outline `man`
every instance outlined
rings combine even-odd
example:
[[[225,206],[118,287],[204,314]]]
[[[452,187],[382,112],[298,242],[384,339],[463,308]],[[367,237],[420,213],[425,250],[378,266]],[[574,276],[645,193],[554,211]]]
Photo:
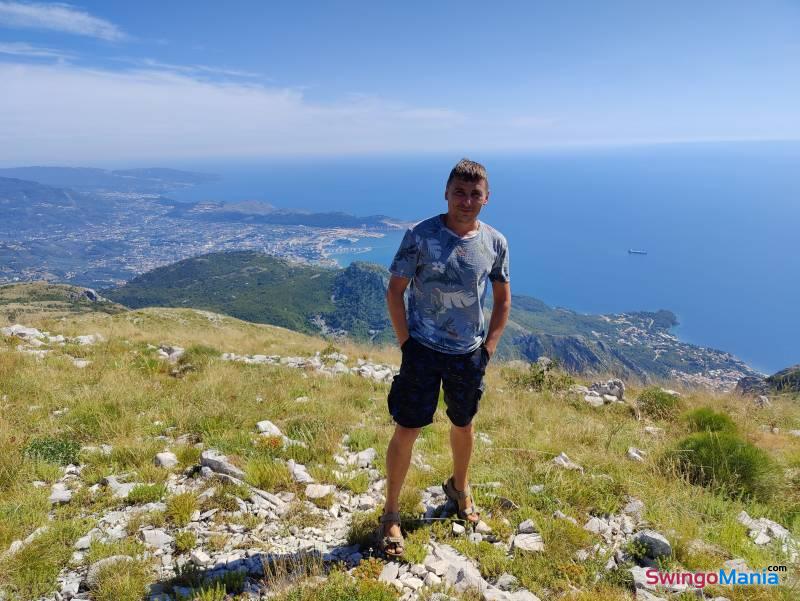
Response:
[[[489,199],[489,184],[485,167],[463,158],[451,171],[446,187],[447,212],[418,223],[407,230],[390,268],[391,275],[387,292],[388,309],[402,351],[402,363],[388,396],[389,411],[397,425],[387,452],[386,503],[377,533],[379,547],[389,556],[401,556],[404,550],[398,508],[400,491],[409,467],[413,444],[423,427],[432,423],[442,384],[448,417],[451,422],[450,439],[453,461],[453,475],[443,485],[446,495],[458,506],[458,516],[474,524],[479,520],[468,485],[468,470],[473,444],[473,421],[484,389],[483,376],[506,324],[511,306],[508,248],[504,236],[477,218]],[[483,310],[487,281],[492,283],[493,307],[487,333]],[[403,293],[411,283],[407,317]]]

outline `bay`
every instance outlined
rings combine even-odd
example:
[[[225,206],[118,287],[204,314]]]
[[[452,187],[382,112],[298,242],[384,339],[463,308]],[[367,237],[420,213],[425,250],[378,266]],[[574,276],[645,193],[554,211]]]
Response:
[[[512,292],[539,297],[549,304],[591,313],[665,309],[673,310],[681,323],[676,332],[683,340],[732,352],[758,369],[769,373],[800,361],[800,320],[797,315],[800,281],[797,241],[800,215],[800,143],[691,144],[550,150],[523,154],[471,154],[488,167],[492,195],[480,218],[501,231],[509,240]],[[358,215],[380,214],[415,222],[446,210],[444,187],[447,174],[460,155],[420,155],[191,162],[174,167],[219,173],[221,180],[174,194],[180,200],[263,200],[277,206],[322,211],[342,211]],[[355,246],[371,246],[371,252],[338,254],[334,257],[344,266],[353,260],[369,260],[388,266],[402,234],[398,232],[380,240],[360,240]],[[646,249],[647,255],[629,254],[628,249]]]

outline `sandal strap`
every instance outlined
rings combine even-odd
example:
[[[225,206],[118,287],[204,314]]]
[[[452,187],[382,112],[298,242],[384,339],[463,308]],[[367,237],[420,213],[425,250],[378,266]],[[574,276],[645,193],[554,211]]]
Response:
[[[389,512],[385,513],[379,517],[379,523],[384,524],[390,522],[399,524],[401,521],[399,512]]]
[[[387,544],[393,544],[398,545],[402,547],[404,543],[405,542],[403,537],[393,536],[385,536],[383,540]]]
[[[466,500],[467,497],[471,497],[471,488],[469,483],[462,492],[456,489],[453,482],[453,478],[451,476],[446,483],[446,488],[450,490],[459,500]]]

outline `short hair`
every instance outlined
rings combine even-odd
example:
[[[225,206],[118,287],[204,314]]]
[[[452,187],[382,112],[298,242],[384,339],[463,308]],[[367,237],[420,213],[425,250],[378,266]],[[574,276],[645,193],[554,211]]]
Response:
[[[476,182],[482,180],[486,182],[487,192],[489,187],[488,175],[486,169],[482,164],[463,158],[454,166],[449,175],[446,186],[449,186],[453,179],[457,178],[470,182]]]

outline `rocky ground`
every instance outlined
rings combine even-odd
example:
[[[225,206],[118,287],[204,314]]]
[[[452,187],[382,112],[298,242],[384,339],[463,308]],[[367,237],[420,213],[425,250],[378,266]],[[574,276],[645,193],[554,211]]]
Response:
[[[338,564],[354,574],[365,561],[383,560],[367,542],[354,536],[354,516],[381,508],[385,482],[377,465],[375,448],[351,451],[345,435],[334,458],[337,481],[360,478],[366,480],[365,492],[357,493],[328,482],[315,481],[306,466],[289,459],[284,463],[300,492],[262,490],[245,482],[245,472],[220,452],[187,435],[156,436],[164,449],[153,457],[153,466],[170,472],[157,501],[128,502],[149,485],[124,472],[105,477],[102,482],[89,485],[83,480],[84,462],[64,466],[62,476],[51,485],[49,501],[54,509],[104,495],[118,503],[106,512],[84,516],[97,524],[74,544],[71,564],[58,575],[58,591],[46,600],[90,599],[99,572],[113,563],[144,559],[157,567],[157,582],[150,588],[150,601],[191,599],[198,584],[221,579],[236,580],[244,599],[263,599],[276,595],[273,576],[282,569],[284,580],[306,575],[314,565],[322,573]],[[556,510],[551,517],[572,522],[593,536],[594,544],[576,552],[573,562],[600,561],[607,573],[620,569],[630,572],[636,598],[652,601],[690,592],[704,599],[703,589],[683,584],[656,586],[648,583],[645,571],[674,556],[669,532],[658,532],[645,518],[645,503],[630,496],[620,513],[591,515],[586,521]],[[486,579],[477,563],[458,552],[452,545],[433,536],[423,545],[425,553],[420,562],[384,562],[377,578],[395,588],[403,601],[425,598],[445,600],[475,589],[485,601],[536,601],[539,597],[521,587],[517,579],[509,573]],[[453,508],[438,485],[423,490],[419,524],[440,524],[454,541],[464,537],[473,543],[489,543],[505,556],[549,553],[536,521],[527,519],[513,527],[505,517],[488,514],[473,530],[452,519]],[[332,377],[348,373],[384,383],[391,381],[398,367],[361,360],[348,367],[348,357],[338,352],[302,357],[225,353],[221,356],[226,361],[299,368]],[[68,337],[18,325],[0,329],[4,336],[18,339],[17,351],[41,358],[63,345],[92,345],[104,339],[99,333]],[[787,529],[772,520],[741,513],[738,518],[756,545],[779,544],[792,562],[797,562],[800,545]],[[618,379],[570,388],[570,393],[598,411],[607,405],[626,403],[625,384]],[[88,552],[94,543],[112,543],[131,537],[142,543],[138,555],[119,554],[89,563]],[[285,435],[275,423],[265,419],[252,424],[252,436],[282,447],[306,444]],[[156,351],[163,361],[176,365],[173,375],[180,376],[182,347],[161,344]],[[585,478],[596,478],[562,452],[551,460],[552,469],[580,472]],[[199,462],[178,472],[176,449],[190,446],[198,450]],[[2,556],[17,554],[49,528],[45,524],[23,540],[14,541]],[[514,501],[491,493],[503,483],[483,483],[500,507],[518,509]],[[80,457],[112,453],[111,445],[83,446]],[[183,519],[162,517],[177,514],[175,499],[193,499]],[[502,536],[486,523],[496,516],[512,531]],[[750,571],[743,557],[726,561],[724,567]],[[626,459],[642,463],[647,453],[630,446]],[[420,470],[430,469],[422,455],[416,454],[413,462]],[[545,483],[530,486],[532,495],[545,492]],[[90,362],[71,356],[76,368],[87,367]],[[488,447],[494,443],[485,432],[477,436]],[[660,428],[648,426],[653,437],[664,433]],[[309,399],[299,396],[295,401],[300,407]],[[34,486],[46,487],[46,482],[34,482]]]
[[[235,510],[194,509],[184,526],[137,524],[150,513],[167,511],[167,503],[160,501],[116,509],[95,517],[97,525],[75,543],[71,567],[58,575],[59,591],[47,600],[91,599],[90,591],[99,571],[113,562],[132,561],[131,556],[115,555],[87,565],[85,555],[93,541],[112,543],[134,533],[146,549],[140,556],[156,562],[159,582],[151,587],[150,601],[193,598],[192,581],[224,579],[229,572],[239,575],[247,599],[269,598],[275,591],[263,580],[279,563],[303,572],[309,564],[343,564],[353,572],[364,559],[377,554],[369,546],[347,542],[353,515],[382,505],[384,481],[374,467],[375,449],[350,453],[344,443],[335,460],[349,475],[367,474],[370,484],[367,492],[356,496],[329,484],[316,483],[302,464],[288,465],[293,478],[306,488],[301,502],[294,493],[262,491],[243,482],[244,473],[214,449],[203,449],[199,464],[179,474],[170,474],[166,484],[167,498],[192,492],[199,503],[213,498],[220,486],[236,485]],[[632,562],[638,565],[629,569],[635,583],[637,599],[652,601],[688,591],[703,597],[702,589],[683,584],[659,587],[647,583],[645,570],[673,553],[668,537],[648,527],[642,501],[631,497],[619,514],[593,516],[581,526],[599,539],[597,543],[576,553],[577,562],[600,557],[609,571]],[[539,597],[520,587],[515,577],[505,573],[490,582],[485,579],[476,565],[449,545],[432,540],[426,546],[427,554],[421,563],[386,562],[378,579],[395,587],[406,601],[418,599],[425,589],[451,589],[459,593],[476,588],[485,601],[536,601]],[[458,521],[448,522],[454,536],[489,542],[507,553],[548,553],[535,523],[526,519],[507,539],[500,539],[483,520],[470,532]],[[763,545],[776,538],[796,562],[798,543],[785,528],[766,518],[753,519],[743,511],[738,520],[748,528],[755,543]],[[81,465],[68,465],[62,478],[52,486],[50,500],[53,506],[70,503],[74,494],[82,488]],[[422,523],[448,518],[453,510],[439,486],[424,490]],[[117,500],[124,500],[142,483],[128,482],[125,475],[106,477],[104,482],[87,488],[92,495],[105,490]],[[307,514],[318,517],[318,526],[288,526],[283,520],[299,500]],[[282,435],[277,427],[267,420],[255,425],[261,436],[280,438],[284,444],[298,444]],[[168,450],[154,456],[154,465],[168,469],[178,464],[177,457]],[[44,526],[24,540],[14,542],[5,554],[16,553],[42,533]],[[563,454],[552,461],[559,469],[583,469]],[[193,546],[179,554],[175,543],[185,533],[192,533]],[[727,561],[723,567],[749,571],[743,558]],[[86,447],[84,453],[111,453],[111,448]],[[553,517],[577,523],[575,518],[557,511]],[[165,449],[188,441],[164,439]],[[321,507],[314,502],[322,499],[331,501]],[[514,505],[510,499],[500,499],[500,503]]]

